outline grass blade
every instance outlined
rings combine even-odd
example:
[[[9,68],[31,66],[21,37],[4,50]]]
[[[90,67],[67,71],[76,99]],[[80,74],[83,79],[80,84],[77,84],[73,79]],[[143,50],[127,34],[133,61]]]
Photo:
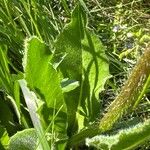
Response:
[[[32,122],[37,132],[40,143],[39,146],[42,150],[46,150],[50,149],[50,148],[45,136],[44,137],[44,132],[39,118],[37,112],[36,114],[37,108],[37,98],[35,94],[28,89],[27,85],[25,80],[19,80],[19,83],[23,93],[27,107],[28,107],[29,113],[31,117]]]

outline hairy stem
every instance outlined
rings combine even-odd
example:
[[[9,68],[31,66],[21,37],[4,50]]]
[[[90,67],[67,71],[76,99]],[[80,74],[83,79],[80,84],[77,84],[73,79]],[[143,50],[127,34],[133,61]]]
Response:
[[[100,122],[99,126],[100,130],[105,131],[110,129],[117,120],[118,118],[122,116],[122,115],[128,108],[132,108],[139,99],[137,98],[140,96],[140,92],[141,92],[149,76],[150,72],[150,48],[147,48],[144,53],[141,57],[131,73],[131,74],[122,89],[120,93],[113,102],[109,105],[107,109],[107,113],[104,116]]]

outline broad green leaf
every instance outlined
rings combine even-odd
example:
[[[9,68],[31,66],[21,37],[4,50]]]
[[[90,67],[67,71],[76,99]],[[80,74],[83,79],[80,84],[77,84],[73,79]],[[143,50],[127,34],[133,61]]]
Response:
[[[6,129],[1,126],[0,127],[0,143],[3,148],[4,150],[4,148],[7,149],[8,147],[9,141],[9,137],[7,132]],[[1,147],[0,146],[0,148],[1,148]]]
[[[120,116],[121,117],[124,112],[127,111],[128,108],[132,108],[136,106],[139,101],[142,97],[144,91],[147,86],[147,84],[149,84],[150,66],[150,50],[149,48],[145,50],[144,53],[141,57],[132,71],[131,74],[122,89],[118,96],[116,98],[110,105],[107,109],[107,112],[101,120],[99,125],[100,129],[100,130],[105,131],[110,129],[117,120]]]
[[[29,87],[33,90],[37,92],[46,103],[46,105],[50,108],[54,108],[58,109],[62,106],[63,106],[62,110],[65,111],[65,106],[64,102],[59,78],[56,71],[50,63],[50,62],[52,58],[52,54],[47,45],[41,41],[37,38],[35,37],[29,38],[31,39],[26,40],[25,47],[25,53],[23,61],[24,70],[25,74],[25,78]],[[56,101],[56,105],[55,103]]]
[[[105,50],[101,42],[97,36],[87,28],[86,23],[87,25],[87,20],[86,15],[82,7],[79,3],[72,12],[71,21],[70,23],[66,25],[62,33],[58,37],[55,43],[55,56],[58,60],[58,56],[62,56],[64,54],[65,56],[62,62],[59,66],[64,78],[69,78],[80,82],[80,86],[74,90],[65,94],[65,99],[67,107],[68,115],[68,129],[70,132],[73,128],[77,127],[75,117],[76,119],[76,112],[79,104],[80,111],[81,109],[85,115],[85,117],[89,117],[89,121],[93,121],[98,115],[100,111],[100,106],[98,97],[99,93],[104,89],[104,85],[107,79],[110,77],[108,60],[105,54]],[[78,114],[78,118],[79,128],[83,127],[83,117]]]
[[[63,75],[63,78],[68,78],[71,80],[81,81],[82,75],[82,59],[81,40],[83,37],[83,25],[84,23],[82,18],[83,12],[81,9],[82,9],[78,4],[74,10],[73,10],[71,18],[71,22],[65,26],[64,30],[60,34],[57,39],[54,46],[55,46],[55,57],[58,58],[61,54],[66,55],[64,59],[60,65],[59,66],[60,69]],[[68,135],[70,136],[77,130],[76,113],[79,101],[80,93],[80,87],[79,87],[74,90],[66,93],[64,94],[67,107],[68,123]]]
[[[120,130],[117,134],[113,135],[102,135],[96,136],[90,139],[86,139],[86,141],[87,145],[93,146],[97,148],[97,149],[112,150],[128,150],[133,149],[140,144],[147,141],[148,140],[150,140],[150,120],[146,120],[145,122],[137,124],[137,125],[127,129]]]
[[[82,57],[81,44],[81,40],[83,37],[83,24],[81,7],[79,5],[72,11],[71,21],[70,23],[66,25],[62,32],[57,38],[54,47],[55,45],[55,57],[57,57],[61,55],[62,54],[66,55],[64,59],[60,65],[61,70],[65,78],[76,79],[80,80],[81,79],[80,75],[82,74]]]
[[[34,129],[25,129],[25,130],[17,132],[17,133],[10,138],[9,149],[10,150],[35,150],[37,145],[37,140],[38,142],[37,137],[36,130]]]
[[[86,104],[88,109],[89,121],[90,120],[94,120],[97,118],[100,111],[100,106],[99,102],[100,102],[99,98],[99,94],[103,89],[104,91],[104,85],[107,79],[111,77],[109,73],[109,62],[107,58],[105,53],[105,49],[98,37],[98,36],[91,31],[87,28],[86,27],[84,40],[82,40],[82,45],[83,51],[82,55],[83,71],[84,76],[83,85],[83,91],[82,89],[83,96],[81,102],[83,109]]]
[[[85,115],[89,117],[89,121],[93,121],[97,116],[100,111],[100,106],[98,97],[99,93],[104,89],[104,85],[107,79],[110,77],[108,60],[105,54],[105,50],[101,42],[97,36],[87,28],[87,20],[86,15],[83,9],[80,5],[77,5],[72,13],[71,22],[66,25],[62,33],[58,37],[55,44],[55,56],[56,58],[63,53],[65,56],[62,62],[59,67],[62,73],[64,78],[72,79],[80,82],[79,88],[65,94],[65,98],[67,106],[68,113],[68,117],[69,125],[71,130],[75,123],[76,112],[79,104],[82,108]],[[79,123],[79,126],[83,126],[82,123]],[[82,116],[78,115],[78,116],[82,118]],[[80,119],[78,120],[84,120]]]
[[[83,41],[82,39],[82,46],[83,50],[82,59],[84,74],[85,78],[86,76],[88,80],[84,80],[87,82],[89,82],[90,88],[90,95],[92,95],[92,91],[94,93],[96,98],[98,99],[99,97],[99,91],[100,93],[103,89],[104,91],[104,85],[107,79],[110,78],[109,69],[109,64],[107,56],[106,58],[105,50],[106,50],[98,37],[98,36],[91,31],[87,28],[85,32],[85,37]]]
[[[93,137],[101,134],[103,132],[99,129],[99,125],[98,127],[97,123],[94,123],[92,124],[87,128],[81,131],[77,134],[73,135],[68,141],[67,145],[70,146],[74,146],[80,143],[86,139],[87,138],[93,138]],[[117,128],[124,129],[129,127],[130,126],[134,126],[140,122],[142,120],[138,118],[134,119],[132,119],[128,121],[125,121],[121,123],[117,126],[115,127]]]

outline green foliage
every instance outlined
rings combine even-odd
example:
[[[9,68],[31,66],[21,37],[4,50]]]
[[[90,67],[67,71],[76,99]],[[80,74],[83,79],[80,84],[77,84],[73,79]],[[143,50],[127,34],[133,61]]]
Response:
[[[63,92],[61,88],[59,76],[57,72],[51,63],[53,56],[50,50],[46,44],[42,42],[37,38],[33,37],[26,41],[25,46],[25,53],[23,63],[25,75],[25,78],[27,82],[28,87],[34,92],[36,93],[43,104],[39,105],[37,109],[41,117],[43,124],[44,127],[46,130],[48,125],[55,121],[55,129],[60,131],[61,132],[65,133],[66,127],[66,107],[64,101]],[[56,113],[55,120],[53,120],[53,118]],[[51,125],[49,128],[53,127]],[[40,102],[35,102],[38,103]]]
[[[40,120],[36,112],[37,112],[37,104],[39,103],[37,98],[35,94],[30,91],[29,90],[26,84],[25,80],[19,80],[19,83],[21,87],[25,100],[27,107],[29,111],[30,116],[33,123],[34,128],[36,129],[39,141],[39,145],[40,149],[50,149],[48,143],[44,134],[43,128],[41,124]]]
[[[87,111],[87,115],[90,122],[91,121],[95,120],[98,116],[100,112],[99,107],[100,109],[100,106],[99,93],[104,90],[104,86],[108,78],[109,79],[111,77],[109,71],[109,61],[105,53],[105,49],[98,37],[91,31],[87,28],[85,31],[85,36],[82,42],[83,53],[82,54],[83,73],[84,75],[82,93],[81,106],[85,109],[85,105],[87,105],[87,108],[83,111]]]
[[[67,55],[66,56],[60,65],[60,68],[64,78],[74,79],[75,80],[80,82],[82,77],[82,58],[81,41],[83,37],[83,28],[84,24],[82,17],[83,14],[80,7],[78,5],[73,12],[72,14],[71,21],[68,25],[66,25],[63,31],[58,37],[55,43],[55,56],[56,58],[62,54],[62,53]],[[65,100],[67,108],[68,126],[68,135],[70,135],[71,136],[77,129],[76,115],[77,109],[79,103],[80,91],[80,87],[77,87],[79,88],[75,90],[65,94]]]
[[[96,136],[90,139],[86,139],[86,142],[87,144],[95,147],[102,150],[102,149],[107,150],[118,150],[116,149],[127,150],[134,149],[140,144],[146,141],[150,138],[150,120],[147,120],[146,122],[140,123],[135,126],[131,127],[127,129],[120,130],[117,134],[111,135],[102,135]]]
[[[66,78],[62,80],[61,85],[63,93],[68,92],[69,92],[75,89],[79,86],[79,82],[74,80],[70,80]]]
[[[9,67],[9,63],[10,64],[8,59],[6,55],[7,53],[7,46],[0,46],[0,80],[2,85],[3,91],[4,89],[7,94],[8,95],[6,99],[10,99],[9,100],[11,104],[14,108],[16,114],[20,123],[21,119],[20,112],[20,102],[19,91],[18,84],[15,82],[20,78],[18,74],[18,78],[17,76],[15,80],[14,76],[10,73]]]
[[[55,106],[56,109],[58,109],[62,106],[64,105],[63,97],[61,89],[60,84],[59,78],[56,71],[50,63],[50,62],[52,58],[52,54],[51,52],[46,45],[36,38],[31,38],[25,42],[25,51],[23,63],[24,70],[25,74],[25,78],[27,82],[29,87],[34,91],[37,91],[41,97],[43,99],[44,99],[47,106],[47,107],[52,108]],[[65,110],[65,105],[63,108],[64,112]],[[53,103],[57,102],[56,103],[56,104]]]
[[[66,55],[59,67],[62,73],[64,78],[68,78],[80,81],[80,87],[74,91],[69,93],[65,94],[65,99],[67,107],[68,123],[68,129],[70,133],[76,123],[74,119],[76,115],[78,104],[79,108],[82,107],[82,111],[88,118],[87,122],[93,121],[98,116],[99,112],[99,106],[98,93],[103,90],[104,85],[106,81],[110,76],[109,74],[108,61],[105,54],[105,50],[101,42],[95,34],[90,31],[87,27],[87,19],[84,10],[79,4],[74,10],[72,14],[71,22],[66,25],[62,33],[58,37],[55,43],[55,57],[57,58],[63,54]],[[80,122],[79,127],[82,126],[82,122]]]
[[[7,92],[8,94],[13,95],[12,87],[13,87],[11,79],[10,72],[8,66],[8,61],[6,55],[6,47],[0,47],[0,59],[1,57],[0,62],[0,67],[1,65],[0,70],[1,80],[2,84]]]
[[[141,99],[141,92],[147,80],[150,80],[148,79],[150,72],[150,63],[149,65],[150,59],[150,49],[148,48],[140,59],[135,67],[132,72],[129,78],[122,89],[122,90],[115,100],[109,105],[108,111],[101,120],[99,127],[103,131],[109,130],[116,121],[129,107],[132,108],[138,100],[139,101],[138,97],[140,96]]]
[[[37,135],[35,129],[25,129],[25,130],[17,132],[17,133],[10,138],[9,149],[10,150],[34,150],[36,148],[37,142]]]
[[[6,129],[1,126],[0,127],[0,138],[1,136],[0,141],[0,143],[1,147],[0,145],[1,150],[6,149],[8,149],[9,137],[7,132]]]
[[[150,50],[148,49],[143,52],[149,41],[149,23],[147,19],[142,20],[143,15],[150,12],[145,10],[149,4],[139,1],[112,1],[108,4],[107,1],[90,1],[86,0],[72,1],[65,0],[57,1],[43,0],[45,1],[13,0],[0,0],[0,132],[0,149],[8,148],[8,141],[10,136],[10,149],[41,149],[39,150],[56,149],[61,150],[70,148],[77,149],[83,149],[85,138],[90,138],[88,143],[92,144],[96,141],[96,147],[100,147],[104,149],[131,149],[136,146],[149,140],[149,120],[136,125],[136,120],[146,120],[149,115],[149,90]],[[140,57],[142,51],[143,54],[125,84],[124,80],[128,75],[129,70],[134,66],[136,59]],[[116,90],[124,83],[120,93]],[[128,119],[134,122],[132,125],[128,123]],[[117,96],[115,100],[111,103],[114,98],[115,91]],[[130,107],[132,113],[127,113]],[[142,98],[143,102],[137,107]],[[92,137],[97,135],[100,138]],[[128,125],[128,129],[123,128]]]

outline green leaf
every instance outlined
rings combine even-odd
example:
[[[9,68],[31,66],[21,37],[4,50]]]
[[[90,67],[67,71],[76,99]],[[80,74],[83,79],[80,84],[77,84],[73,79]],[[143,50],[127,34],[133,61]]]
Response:
[[[7,149],[8,147],[9,141],[9,137],[7,132],[6,129],[1,126],[0,127],[0,143],[3,148],[4,150],[4,148]],[[0,146],[0,148],[1,148],[1,147]]]
[[[12,91],[13,87],[13,84],[11,80],[11,76],[8,65],[8,60],[6,54],[6,48],[3,48],[1,45],[0,48],[0,79],[2,83],[3,86],[8,94],[12,96],[13,94],[13,89]]]
[[[58,78],[57,72],[50,63],[50,62],[52,58],[52,54],[47,45],[35,37],[29,38],[31,39],[26,40],[25,47],[25,53],[23,61],[24,70],[25,74],[25,78],[28,84],[28,85],[31,89],[32,90],[36,91],[46,103],[46,105],[50,108],[54,108],[58,109],[62,106],[63,106],[62,110],[65,111],[65,106],[63,98],[62,90],[61,89],[59,77]],[[55,103],[56,101],[56,105]]]
[[[117,134],[113,135],[102,135],[96,136],[91,139],[86,139],[87,146],[88,145],[93,146],[99,149],[110,150],[128,150],[133,149],[140,144],[141,144],[146,141],[150,139],[150,120],[146,120],[145,122],[137,124],[137,125],[127,129],[120,130]]]
[[[79,0],[80,4],[84,9],[86,12],[86,13],[90,14],[90,12],[88,8],[83,0]]]
[[[78,110],[78,119],[79,129],[83,126],[83,119],[78,108],[85,114],[84,118],[89,118],[88,122],[92,121],[97,118],[100,111],[99,97],[99,93],[104,89],[104,85],[107,79],[110,78],[109,69],[109,65],[108,60],[105,54],[105,49],[102,44],[98,37],[86,27],[87,21],[86,14],[80,4],[78,4],[73,11],[72,14],[70,23],[66,25],[62,33],[58,37],[55,43],[55,56],[59,61],[58,57],[63,55],[65,56],[62,62],[59,66],[61,72],[64,78],[69,78],[80,82],[80,86],[74,90],[64,94],[67,107],[68,121],[68,130],[73,133],[77,129],[76,118],[76,114]]]
[[[76,79],[80,80],[81,78],[80,76],[82,72],[82,61],[81,40],[83,37],[83,26],[82,13],[83,13],[80,6],[78,4],[73,11],[72,14],[71,18],[71,22],[65,26],[62,33],[58,36],[54,46],[55,46],[55,56],[56,58],[62,54],[66,55],[64,59],[60,65],[61,70],[65,78]]]
[[[37,141],[37,135],[35,129],[25,129],[25,130],[17,132],[15,135],[10,138],[9,149],[10,150],[34,150],[36,149]]]
[[[103,45],[97,35],[95,34],[87,28],[85,32],[85,34],[86,34],[84,39],[82,42],[83,52],[82,56],[82,60],[84,72],[84,76],[88,78],[88,81],[86,79],[85,82],[88,82],[89,82],[91,91],[90,92],[90,93],[94,92],[95,96],[96,95],[97,100],[98,99],[99,91],[100,93],[103,89],[104,91],[104,85],[107,79],[110,78],[109,69],[109,63],[108,58],[107,58],[105,53],[105,49]]]
[[[63,79],[61,83],[62,90],[65,94],[65,92],[69,92],[75,89],[79,86],[79,82],[74,80],[69,80],[68,78],[64,78],[66,79]]]
[[[64,59],[60,65],[59,66],[60,69],[63,75],[63,78],[68,78],[71,80],[81,81],[82,77],[82,54],[81,39],[82,39],[84,35],[83,30],[83,23],[84,25],[83,18],[83,11],[80,9],[82,9],[78,4],[73,11],[72,14],[70,23],[66,25],[63,31],[58,37],[55,43],[55,58],[58,58],[58,56],[66,55]],[[80,87],[79,87],[74,90],[66,93],[65,94],[65,101],[67,106],[68,124],[68,135],[70,136],[77,130],[76,113],[79,101],[80,93]]]
[[[20,114],[19,110],[20,110],[19,106],[20,104],[17,105],[16,103],[17,99],[16,94],[19,94],[19,89],[16,89],[16,87],[11,72],[10,74],[9,65],[9,61],[6,54],[7,50],[7,47],[1,47],[0,45],[0,81],[2,84],[2,85],[6,91],[14,109],[20,123]]]
[[[82,99],[81,102],[83,109],[86,104],[88,109],[88,110],[87,114],[89,114],[89,120],[94,120],[98,117],[100,110],[100,105],[99,94],[103,89],[104,91],[104,85],[107,79],[108,79],[111,77],[109,73],[109,62],[107,58],[105,53],[105,49],[98,37],[98,36],[91,31],[87,28],[86,27],[84,40],[82,40],[82,45],[83,51],[82,55],[83,71],[84,76],[82,93],[83,93]]]
[[[29,111],[30,116],[33,124],[37,132],[38,137],[39,139],[39,143],[40,149],[45,150],[45,149],[49,149],[49,145],[46,139],[43,127],[42,126],[40,119],[37,113],[37,106],[39,102],[34,92],[31,92],[28,88],[26,84],[25,80],[19,80],[19,83],[23,93],[27,107]]]

